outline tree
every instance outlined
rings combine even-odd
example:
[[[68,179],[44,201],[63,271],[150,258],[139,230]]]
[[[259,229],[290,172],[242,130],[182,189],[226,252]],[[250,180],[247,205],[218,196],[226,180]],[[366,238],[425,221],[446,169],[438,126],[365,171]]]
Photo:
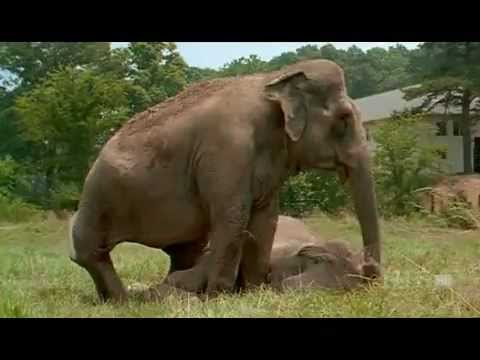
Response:
[[[186,70],[186,79],[188,84],[203,80],[211,79],[219,76],[219,72],[216,70],[208,68],[188,67]]]
[[[15,107],[23,137],[37,146],[36,163],[39,171],[45,175],[48,190],[52,189],[56,182],[72,182],[80,183],[84,178],[94,156],[109,134],[119,126],[128,114],[125,82],[114,78],[108,75],[100,76],[92,70],[67,67],[66,68],[52,72],[40,83],[35,86],[32,90],[16,99]]]
[[[93,66],[103,61],[109,56],[110,44],[105,42],[99,43],[29,42],[1,42],[0,47],[0,75],[2,87],[0,94],[0,156],[4,154],[10,154],[18,161],[26,161],[36,153],[36,147],[21,137],[17,115],[13,109],[16,98],[27,92],[33,87],[47,77],[49,73],[65,66],[80,67]]]
[[[15,154],[16,158],[21,158],[27,155],[30,149],[27,143],[19,137],[18,125],[15,119],[15,115],[13,112],[12,106],[14,102],[14,97],[12,93],[0,88],[0,157],[7,154]]]
[[[297,58],[302,59],[310,59],[321,58],[322,56],[321,50],[319,49],[317,45],[306,45],[296,49]]]
[[[334,45],[330,44],[326,44],[320,48],[321,57],[324,59],[332,61],[339,63],[339,65],[344,66],[346,65],[347,61],[347,54],[345,50],[337,49],[336,49]]]
[[[133,86],[131,96],[133,102],[132,106],[134,112],[141,111],[170,97],[175,95],[187,85],[187,65],[179,53],[175,44],[171,42],[133,42],[127,47],[129,72],[128,77],[131,81]]]
[[[4,42],[0,44],[0,69],[8,71],[14,77],[9,81],[9,85],[14,86],[28,87],[33,85],[38,81],[46,76],[49,72],[65,66],[83,66],[95,63],[109,54],[110,48],[110,42]]]
[[[473,115],[477,109],[475,104],[480,94],[480,49],[480,42],[426,42],[412,55],[410,70],[416,74],[415,78],[421,85],[417,88],[410,89],[405,91],[405,99],[424,97],[424,101],[420,108],[428,111],[438,104],[443,104],[447,109],[451,106],[457,106],[461,108],[462,117],[460,124],[463,140],[464,173],[468,174],[473,172],[472,161],[471,128],[476,119]]]
[[[224,65],[221,71],[222,76],[235,76],[253,74],[255,73],[267,71],[267,62],[263,61],[256,55],[250,55],[248,58],[242,57]]]
[[[290,65],[299,61],[299,59],[296,53],[297,52],[285,52],[280,55],[275,57],[274,57],[268,62],[267,66],[269,70],[277,70],[283,67],[284,66]]]
[[[412,52],[411,52],[403,45],[398,44],[395,46],[389,47],[387,52],[379,59],[383,60],[377,64],[382,70],[383,74],[382,79],[379,85],[379,90],[382,92],[400,88],[405,86],[412,85],[412,75],[408,70],[408,66]],[[377,53],[374,48],[367,52],[367,56],[373,58]]]

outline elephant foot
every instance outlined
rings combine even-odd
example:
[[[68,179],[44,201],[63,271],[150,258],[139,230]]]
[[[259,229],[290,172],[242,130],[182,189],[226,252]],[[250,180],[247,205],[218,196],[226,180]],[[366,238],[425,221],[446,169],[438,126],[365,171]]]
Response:
[[[383,273],[381,267],[374,261],[369,261],[362,266],[363,273],[366,278],[367,278],[367,282],[369,285],[382,284],[383,282]]]
[[[177,271],[169,274],[165,280],[164,284],[174,288],[186,291],[186,292],[198,294],[204,292],[207,282],[207,278],[202,270],[203,269],[195,268],[196,267],[187,270]]]

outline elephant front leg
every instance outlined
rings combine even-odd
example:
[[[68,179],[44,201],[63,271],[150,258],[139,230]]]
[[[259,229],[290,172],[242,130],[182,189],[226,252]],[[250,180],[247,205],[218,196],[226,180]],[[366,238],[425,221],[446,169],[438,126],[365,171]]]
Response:
[[[206,294],[211,295],[221,292],[231,292],[235,287],[242,254],[243,245],[245,240],[245,235],[250,219],[252,204],[252,172],[253,156],[251,152],[252,146],[244,143],[250,133],[237,132],[230,145],[222,147],[221,152],[203,153],[198,166],[197,181],[200,198],[208,215],[210,227],[207,237],[209,253],[206,257],[206,265],[199,267],[195,273],[199,278],[206,277]]]
[[[250,207],[245,203],[240,202],[227,209],[220,218],[221,220],[217,223],[209,237],[210,253],[208,260],[208,276],[206,291],[207,294],[213,294],[226,291],[232,291],[235,285],[242,256],[242,251],[246,238],[247,227],[250,213]]]
[[[277,225],[278,215],[278,203],[277,199],[273,199],[267,207],[253,211],[250,221],[246,238],[244,243],[241,263],[239,273],[239,284],[241,288],[249,288],[258,286],[267,282],[267,278],[270,267],[270,257],[275,233]]]
[[[197,260],[196,264],[192,268],[181,271],[176,271],[168,275],[165,281],[166,284],[185,290],[189,292],[198,293],[204,292],[208,295],[214,295],[220,292],[228,292],[233,290],[236,283],[239,268],[242,255],[242,250],[246,237],[249,214],[250,209],[247,202],[243,201],[238,201],[228,207],[224,207],[216,213],[211,231],[208,236],[208,247],[204,249],[202,254]]]

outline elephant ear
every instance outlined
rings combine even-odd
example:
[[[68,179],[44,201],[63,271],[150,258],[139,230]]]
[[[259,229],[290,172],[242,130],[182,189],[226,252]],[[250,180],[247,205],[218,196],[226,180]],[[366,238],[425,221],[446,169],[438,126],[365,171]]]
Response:
[[[307,108],[305,102],[304,97],[296,85],[307,80],[306,75],[301,71],[286,73],[270,82],[265,86],[265,92],[268,99],[279,103],[284,114],[285,124],[285,130],[292,141],[298,141],[301,137],[306,126]]]
[[[327,252],[323,247],[319,246],[306,246],[299,250],[299,251],[296,256],[304,257],[313,260],[317,262],[323,261],[329,263],[334,263],[336,259],[336,256]]]

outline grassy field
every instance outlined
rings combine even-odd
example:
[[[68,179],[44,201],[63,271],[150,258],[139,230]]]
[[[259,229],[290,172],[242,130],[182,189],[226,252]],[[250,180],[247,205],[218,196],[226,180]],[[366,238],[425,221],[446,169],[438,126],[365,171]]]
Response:
[[[278,294],[266,289],[253,292],[240,296],[223,296],[207,302],[171,297],[164,302],[147,304],[134,300],[124,305],[98,304],[93,284],[86,272],[71,262],[67,256],[66,223],[52,217],[45,220],[16,224],[0,224],[0,317],[470,317],[480,315],[480,232],[454,230],[436,227],[427,221],[410,222],[399,220],[393,222],[383,223],[385,276],[383,285],[348,294],[323,291],[307,291]],[[160,251],[134,245],[124,244],[117,247],[112,255],[118,271],[126,285],[137,283],[151,283],[164,275],[168,265],[168,258]],[[360,246],[360,236],[357,222],[353,218],[332,219],[319,215],[306,219],[313,230],[320,232],[330,238],[345,238],[356,246]]]

